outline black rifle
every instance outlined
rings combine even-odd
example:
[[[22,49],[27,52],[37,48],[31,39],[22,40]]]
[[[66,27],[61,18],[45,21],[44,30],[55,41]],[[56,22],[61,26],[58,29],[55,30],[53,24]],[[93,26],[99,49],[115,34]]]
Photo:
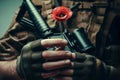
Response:
[[[91,51],[91,49],[92,51],[94,47],[93,46],[89,40],[86,34],[85,33],[83,28],[79,28],[74,30],[73,33],[69,33],[66,29],[61,35],[61,33],[59,34],[53,33],[51,29],[44,19],[43,17],[38,11],[31,1],[32,0],[23,0],[23,2],[18,15],[16,19],[17,21],[18,22],[27,28],[27,29],[32,30],[38,39],[40,38],[44,39],[47,38],[60,37],[65,38],[68,42],[68,44],[67,49],[73,52],[86,52],[90,53]],[[28,13],[30,17],[31,20],[27,19],[28,18],[23,17],[26,11],[28,11]],[[77,4],[76,6],[78,6]]]

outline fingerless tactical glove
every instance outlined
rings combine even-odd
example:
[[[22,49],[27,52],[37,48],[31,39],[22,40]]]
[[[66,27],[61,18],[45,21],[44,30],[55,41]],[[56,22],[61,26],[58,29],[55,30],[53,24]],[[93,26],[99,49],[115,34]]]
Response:
[[[95,57],[87,54],[84,54],[76,53],[76,59],[74,61],[74,66],[73,67],[74,71],[73,76],[73,80],[110,80],[109,77],[110,79],[110,75],[114,68],[105,64],[105,63],[101,61]]]
[[[41,73],[45,71],[44,70],[42,66],[42,63],[46,61],[42,58],[42,51],[43,51],[46,49],[42,47],[40,42],[42,41],[40,40],[37,41],[34,41],[29,43],[22,48],[21,55],[18,57],[17,62],[17,71],[21,78],[27,80],[34,80],[32,79],[37,80],[43,80],[42,76],[41,78]]]

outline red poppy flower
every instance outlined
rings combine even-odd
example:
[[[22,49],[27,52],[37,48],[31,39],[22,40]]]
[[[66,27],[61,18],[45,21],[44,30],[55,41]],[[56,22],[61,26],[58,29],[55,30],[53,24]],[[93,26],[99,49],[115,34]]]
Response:
[[[51,15],[54,20],[61,21],[67,20],[71,17],[73,13],[72,12],[69,8],[62,6],[58,6],[60,7],[57,7],[54,9],[53,10],[51,14]]]

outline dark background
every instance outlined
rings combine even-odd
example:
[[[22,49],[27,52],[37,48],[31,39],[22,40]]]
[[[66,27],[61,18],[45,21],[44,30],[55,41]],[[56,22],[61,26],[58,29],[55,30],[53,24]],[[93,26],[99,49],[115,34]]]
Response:
[[[13,17],[15,13],[15,12],[21,4],[23,0],[0,0],[0,37],[2,37],[7,29],[8,29],[8,27],[10,24]]]

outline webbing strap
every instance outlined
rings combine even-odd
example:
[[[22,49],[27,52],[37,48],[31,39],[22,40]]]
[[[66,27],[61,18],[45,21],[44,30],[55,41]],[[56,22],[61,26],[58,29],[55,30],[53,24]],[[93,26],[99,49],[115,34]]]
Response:
[[[96,46],[97,48],[96,53],[98,57],[102,59],[104,55],[103,56],[105,46],[106,44],[107,37],[109,33],[110,28],[113,20],[116,15],[115,13],[108,8],[107,8],[104,19],[103,23],[97,36],[97,41]]]

